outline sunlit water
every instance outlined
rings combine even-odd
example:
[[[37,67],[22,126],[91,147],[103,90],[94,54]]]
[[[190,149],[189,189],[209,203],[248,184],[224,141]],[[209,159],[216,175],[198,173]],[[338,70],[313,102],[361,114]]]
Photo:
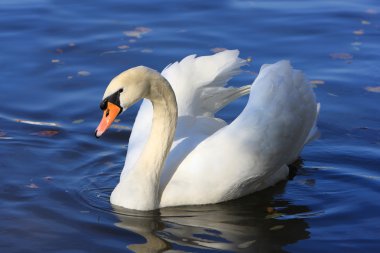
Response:
[[[2,0],[0,4],[0,99],[1,103],[0,118],[0,252],[13,252],[158,252],[169,250],[192,252],[236,251],[249,252],[378,252],[380,248],[380,112],[380,3],[374,0],[352,1],[249,1],[237,0],[215,1],[152,1]],[[232,85],[248,84],[254,79],[261,64],[287,59],[309,76],[322,107],[319,122],[322,137],[305,148],[301,155],[303,162],[293,179],[242,199],[215,205],[169,208],[146,213],[114,209],[109,203],[109,197],[123,165],[131,127],[138,108],[132,108],[121,117],[121,121],[100,140],[94,139],[93,132],[101,116],[98,104],[110,79],[128,67],[144,65],[160,70],[170,63],[190,54],[209,55],[217,48],[241,49],[241,57],[253,60],[243,74],[232,81]],[[245,105],[245,97],[220,112],[219,116],[230,122]]]

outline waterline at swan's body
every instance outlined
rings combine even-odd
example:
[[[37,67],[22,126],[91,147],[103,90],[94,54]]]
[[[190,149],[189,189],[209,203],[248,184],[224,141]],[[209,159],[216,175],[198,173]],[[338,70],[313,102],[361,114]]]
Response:
[[[129,142],[128,153],[120,181],[111,195],[111,203],[131,209],[148,210],[168,206],[216,203],[240,197],[269,186],[287,177],[288,173],[287,165],[297,158],[305,143],[316,134],[317,105],[314,94],[301,72],[293,69],[287,60],[270,65],[263,66],[252,87],[228,88],[224,87],[230,78],[239,72],[240,67],[246,63],[238,57],[238,50],[226,51],[210,56],[197,58],[190,56],[167,67],[161,74],[145,67],[137,67],[124,72],[112,80],[105,93],[103,101],[105,105],[118,105],[111,110],[107,107],[97,135],[101,135],[112,122],[107,115],[117,115],[119,110],[125,110],[140,99],[145,98],[137,116]],[[239,116],[229,126],[222,120],[214,117],[215,113],[233,100],[249,93],[249,102]]]

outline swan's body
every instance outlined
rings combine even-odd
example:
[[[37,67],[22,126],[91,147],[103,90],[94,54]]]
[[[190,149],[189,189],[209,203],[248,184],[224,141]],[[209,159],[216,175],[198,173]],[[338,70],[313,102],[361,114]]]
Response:
[[[252,87],[228,88],[224,87],[230,78],[237,73],[245,62],[238,58],[238,50],[221,52],[212,56],[195,58],[190,56],[167,67],[161,74],[145,67],[137,67],[124,72],[112,80],[105,93],[105,102],[119,94],[119,107],[125,109],[142,98],[146,98],[140,108],[130,138],[125,165],[118,184],[110,196],[112,204],[132,209],[147,210],[169,206],[203,204],[215,203],[237,198],[272,185],[286,178],[288,171],[287,165],[297,158],[305,143],[311,139],[316,133],[315,123],[318,111],[314,94],[301,72],[293,69],[288,61],[281,61],[272,65],[263,66]],[[250,93],[248,104],[238,117],[228,126],[223,120],[214,117],[214,113],[238,97]],[[101,127],[100,135],[106,130]]]

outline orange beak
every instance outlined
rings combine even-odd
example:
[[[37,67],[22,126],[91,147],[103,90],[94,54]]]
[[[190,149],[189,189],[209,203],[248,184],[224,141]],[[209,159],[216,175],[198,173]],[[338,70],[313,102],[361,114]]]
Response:
[[[95,136],[98,138],[109,128],[115,119],[119,114],[121,112],[121,108],[118,106],[110,102],[107,102],[107,107],[104,111],[103,117],[97,128],[95,132]]]

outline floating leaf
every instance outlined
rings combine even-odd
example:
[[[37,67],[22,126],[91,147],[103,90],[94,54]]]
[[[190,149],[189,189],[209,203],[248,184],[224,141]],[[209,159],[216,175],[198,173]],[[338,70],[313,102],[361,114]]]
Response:
[[[6,137],[0,137],[0,139],[5,140],[15,139],[12,137],[8,137],[4,136]]]
[[[41,131],[33,133],[35,135],[46,137],[49,137],[57,135],[59,132],[60,131],[50,130],[43,130],[45,131]]]
[[[0,139],[13,139],[13,137],[10,137],[6,136],[6,132],[0,130]]]
[[[272,227],[268,230],[275,231],[285,228],[284,227],[284,225],[277,225]]]
[[[111,162],[107,161],[109,162],[105,162],[104,164],[107,168],[111,168],[116,165],[115,163]]]
[[[102,56],[106,54],[110,54],[119,53],[121,52],[118,50],[109,50],[111,51],[106,51],[101,53],[100,55]]]
[[[37,189],[40,187],[34,183],[32,183],[25,186],[31,189]]]
[[[215,53],[224,52],[222,51],[229,50],[227,48],[215,47],[217,48],[212,48],[211,51]]]
[[[250,246],[256,242],[256,240],[252,240],[250,241],[244,242],[238,245],[237,247],[243,249],[250,247]]]
[[[151,31],[151,29],[146,27],[136,27],[135,30],[140,32],[143,33],[147,33]]]
[[[87,71],[81,70],[83,71],[78,71],[78,75],[81,76],[89,76],[91,73],[88,71]]]
[[[150,32],[151,30],[150,28],[144,27],[136,27],[134,30],[124,31],[123,34],[129,37],[140,38],[145,34]]]
[[[361,42],[355,41],[357,42],[352,42],[351,45],[354,46],[361,46],[362,44],[362,42]]]
[[[321,85],[325,84],[325,81],[321,80],[310,80],[310,83],[314,85]]]
[[[337,59],[348,60],[353,59],[353,56],[351,54],[347,53],[331,53],[330,56],[332,59]]]
[[[78,119],[71,122],[74,124],[79,124],[84,122],[84,119]]]
[[[380,93],[380,86],[369,86],[365,87],[366,90],[370,92]]]
[[[306,179],[303,183],[308,186],[314,186],[316,182],[315,183],[315,179]]]
[[[59,63],[61,61],[58,59],[52,59],[51,62],[54,63]]]
[[[117,124],[113,124],[112,126],[111,124],[111,128],[123,130],[131,130],[131,128],[130,127]]]
[[[269,214],[264,217],[267,219],[273,219],[283,216],[283,213],[278,212],[277,210],[272,207],[267,207],[266,210],[266,212]]]
[[[377,10],[373,9],[369,8],[371,9],[367,9],[366,12],[366,13],[371,14],[376,14],[379,12]]]
[[[143,53],[151,53],[154,51],[151,49],[144,49],[140,51]]]
[[[364,25],[369,25],[372,23],[366,20],[361,20],[361,24]]]
[[[59,126],[59,124],[50,122],[42,122],[32,121],[26,120],[16,119],[15,121],[19,123],[29,124],[33,125],[48,126]]]
[[[124,50],[129,48],[129,46],[127,45],[121,45],[119,46],[118,47],[118,48]]]
[[[364,30],[362,29],[357,30],[353,31],[353,35],[354,34],[358,36],[360,36],[364,34]]]
[[[275,211],[277,212],[275,212],[271,214],[266,215],[265,218],[268,219],[275,219],[284,215],[285,214]]]

